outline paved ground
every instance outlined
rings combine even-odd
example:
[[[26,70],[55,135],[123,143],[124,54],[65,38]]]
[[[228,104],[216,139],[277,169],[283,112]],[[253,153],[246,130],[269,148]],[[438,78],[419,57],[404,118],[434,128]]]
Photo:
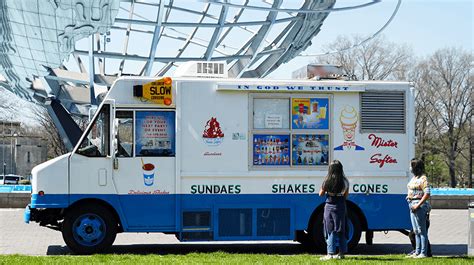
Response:
[[[152,253],[157,254],[185,254],[191,252],[207,252],[222,251],[234,253],[268,253],[288,255],[308,252],[301,244],[290,241],[277,241],[271,242],[265,241],[245,243],[238,242],[188,243],[179,243],[174,236],[159,234],[137,234],[123,233],[118,235],[111,251],[117,253],[146,254]],[[23,223],[23,209],[0,209],[0,254],[52,255],[67,255],[71,253],[65,245],[61,233],[39,226],[35,223],[27,224]],[[468,210],[432,210],[431,227],[429,233],[434,255],[452,256],[457,255],[465,255],[467,251],[468,217]],[[399,232],[377,232],[374,236],[374,245],[370,246],[365,244],[364,235],[354,254],[375,255],[409,253],[411,249],[408,238]]]

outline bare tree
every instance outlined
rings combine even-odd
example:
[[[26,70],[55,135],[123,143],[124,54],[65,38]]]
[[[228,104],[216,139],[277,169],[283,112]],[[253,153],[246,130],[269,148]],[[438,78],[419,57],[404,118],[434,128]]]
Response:
[[[421,70],[426,68],[426,64],[419,64],[410,71],[408,75],[413,84],[416,89],[415,98],[415,132],[417,139],[417,153],[420,157],[424,157],[431,153],[433,155],[433,143],[432,139],[436,136],[436,130],[431,121],[437,113],[434,111],[432,106],[429,102],[433,102],[432,94],[428,92],[424,85],[422,75],[426,72]]]
[[[35,128],[35,133],[47,139],[48,143],[48,157],[56,157],[61,155],[67,153],[67,148],[66,148],[62,139],[54,123],[48,113],[46,108],[37,105],[33,109],[33,116],[32,118],[36,120],[40,127]]]
[[[330,53],[316,59],[317,63],[333,64],[341,66],[345,74],[359,80],[406,80],[409,69],[413,58],[411,49],[407,46],[393,43],[388,41],[382,36],[377,37],[368,42],[359,45],[365,38],[361,36],[347,37],[349,36],[339,36],[334,42],[330,43],[324,47],[325,51]]]
[[[433,147],[435,151],[442,153],[445,155],[450,177],[450,186],[455,187],[457,182],[456,179],[456,160],[465,148],[469,146],[466,139],[468,124],[472,116],[472,107],[470,103],[472,95],[472,83],[468,81],[472,76],[473,55],[460,49],[448,48],[437,51],[431,56],[418,64],[416,71],[419,71],[417,85],[423,96],[423,100],[427,107],[424,113],[433,127],[433,132],[436,143]]]
[[[468,136],[469,147],[468,158],[468,187],[472,189],[473,167],[473,161],[474,143],[474,139],[473,134],[474,132],[472,128],[472,121],[474,114],[473,105],[474,107],[474,95],[472,87],[474,86],[474,74],[470,71],[468,86],[471,87],[470,92],[471,93],[470,98],[471,103],[470,106],[469,119],[468,117],[469,122],[468,131],[467,137]]]

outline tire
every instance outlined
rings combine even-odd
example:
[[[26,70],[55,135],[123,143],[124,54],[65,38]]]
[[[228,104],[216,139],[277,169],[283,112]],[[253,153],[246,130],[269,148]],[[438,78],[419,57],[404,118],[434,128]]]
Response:
[[[66,214],[63,222],[62,231],[63,238],[68,247],[75,253],[80,254],[86,254],[99,253],[104,251],[113,244],[117,233],[117,223],[112,212],[104,206],[93,204],[87,205],[85,204],[69,210]]]
[[[326,244],[324,232],[323,221],[324,209],[320,211],[319,211],[316,216],[312,225],[311,232],[311,239],[313,246],[317,252],[324,253],[326,253],[327,248],[327,244]]]
[[[317,252],[325,253],[327,249],[327,246],[324,233],[323,220],[324,210],[318,212],[314,220],[313,224],[311,228],[311,233],[312,243],[316,249]],[[356,213],[350,208],[348,208],[348,227],[347,232],[349,240],[348,243],[348,250],[349,252],[356,248],[359,242],[361,236],[362,230],[361,223]]]

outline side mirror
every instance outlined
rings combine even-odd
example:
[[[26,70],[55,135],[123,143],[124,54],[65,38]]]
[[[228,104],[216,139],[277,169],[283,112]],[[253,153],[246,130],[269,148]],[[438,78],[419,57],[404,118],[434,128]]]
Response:
[[[118,151],[118,140],[116,136],[117,135],[115,135],[112,141],[113,145],[113,152],[115,158],[115,155]]]
[[[112,145],[114,157],[116,157],[116,155],[115,155],[118,151],[118,137],[119,139],[118,130],[119,123],[118,119],[113,119],[112,130]]]
[[[113,124],[113,128],[112,132],[113,134],[113,138],[116,139],[118,135],[118,131],[119,123],[118,119],[114,119]]]

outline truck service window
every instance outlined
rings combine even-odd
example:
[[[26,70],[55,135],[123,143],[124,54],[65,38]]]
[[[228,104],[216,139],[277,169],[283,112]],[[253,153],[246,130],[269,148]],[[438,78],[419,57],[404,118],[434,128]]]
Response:
[[[324,166],[328,165],[330,151],[329,140],[329,96],[310,97],[285,95],[281,94],[274,98],[265,98],[259,95],[253,95],[252,147],[251,154],[252,160],[251,165],[254,167],[270,167],[274,168],[283,167],[301,168],[301,167]]]
[[[289,99],[277,99],[259,98],[255,98],[253,102],[254,104],[254,114],[253,125],[254,129],[289,129]]]
[[[79,154],[90,157],[102,157],[109,156],[110,154],[110,107],[108,104],[104,104],[101,109],[99,114],[96,119],[93,123],[89,130],[86,138],[84,138],[81,144],[77,150],[77,154]]]
[[[115,123],[117,124],[117,135],[116,133],[117,144],[116,157],[133,157],[133,111],[116,111]]]
[[[135,140],[135,154],[139,157],[146,156],[175,157],[175,111],[136,111]]]

